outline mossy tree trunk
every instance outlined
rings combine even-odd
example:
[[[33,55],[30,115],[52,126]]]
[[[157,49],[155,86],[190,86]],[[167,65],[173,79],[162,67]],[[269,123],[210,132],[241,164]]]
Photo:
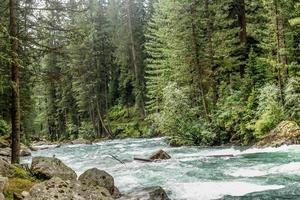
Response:
[[[12,154],[11,161],[14,165],[15,164],[20,162],[19,153],[20,155],[20,101],[19,78],[19,73],[18,50],[18,44],[17,21],[17,0],[11,0],[9,1],[10,21],[10,29],[11,51],[11,75],[12,93],[11,106],[12,104],[11,113],[12,132],[11,136],[12,144],[11,142]]]

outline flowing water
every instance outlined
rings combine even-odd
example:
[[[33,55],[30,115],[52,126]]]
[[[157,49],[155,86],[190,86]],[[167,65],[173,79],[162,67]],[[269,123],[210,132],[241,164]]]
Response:
[[[278,148],[254,149],[244,149],[227,147],[221,148],[178,147],[180,148],[169,147],[162,139],[127,139],[102,142],[92,145],[72,145],[33,152],[33,156],[48,156],[52,157],[54,155],[76,171],[78,176],[86,170],[95,167],[105,170],[114,176],[116,185],[123,192],[133,191],[138,188],[150,186],[162,186],[167,192],[171,199],[178,200],[242,199],[271,199],[300,199],[300,146],[285,146]],[[173,157],[170,160],[151,163],[138,162],[133,160],[134,156],[146,158],[157,149],[164,149]],[[235,157],[206,157],[213,155],[228,155],[229,153]],[[122,164],[109,155],[113,155],[126,162]],[[30,162],[29,158],[23,162]]]

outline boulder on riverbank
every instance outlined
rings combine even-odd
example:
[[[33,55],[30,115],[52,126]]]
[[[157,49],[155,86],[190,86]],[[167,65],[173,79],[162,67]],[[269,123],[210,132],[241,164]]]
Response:
[[[8,178],[4,177],[1,177],[0,175],[0,200],[4,200],[5,198],[3,194],[4,192],[4,190],[8,183]]]
[[[8,182],[8,178],[6,177],[1,177],[0,175],[0,193],[3,193],[6,186],[7,186]]]
[[[26,145],[22,144],[21,143],[20,150],[20,156],[29,156],[31,155],[31,151]],[[11,157],[11,150],[10,146],[7,146],[3,148],[0,148],[0,156],[7,157]]]
[[[20,151],[20,156],[31,156],[31,152],[30,148],[23,144],[21,144]]]
[[[170,199],[163,188],[158,186],[154,187],[150,187],[142,189],[138,191],[127,194],[120,198],[120,200],[170,200]]]
[[[56,158],[44,157],[35,157],[32,159],[31,172],[37,177],[43,179],[50,179],[54,177],[59,177],[64,180],[76,180],[77,178],[75,171],[74,171],[63,163],[62,161]]]
[[[171,156],[167,153],[161,149],[157,151],[152,154],[149,158],[149,160],[153,160],[151,161],[158,160],[164,160],[171,159]]]
[[[7,147],[3,148],[0,148],[0,156],[7,157],[11,157],[11,148]]]
[[[78,181],[74,180],[63,180],[58,177],[56,177],[49,180],[39,184],[33,186],[29,193],[24,197],[24,200],[40,200],[44,199],[51,200],[105,200],[113,200],[108,190],[104,188],[97,186],[90,187],[83,184]]]
[[[74,140],[70,143],[74,145],[81,144],[85,144],[90,145],[93,143],[91,141],[80,138],[75,140]]]
[[[287,145],[300,144],[300,128],[297,124],[296,122],[290,121],[283,121],[274,129],[266,136],[259,142],[257,144],[258,147],[278,147],[283,145]]]
[[[109,191],[111,195],[112,195],[116,198],[120,196],[120,194],[119,190],[115,187],[114,183],[114,179],[111,175],[104,171],[96,168],[93,168],[88,170],[81,175],[80,176],[78,180],[84,185],[88,186],[89,187],[93,187],[97,186],[105,188]]]
[[[1,140],[0,143],[0,148],[3,148],[10,147],[10,144],[8,140]]]
[[[10,165],[8,161],[5,159],[0,157],[0,176],[2,176],[7,177],[9,173],[10,169]]]

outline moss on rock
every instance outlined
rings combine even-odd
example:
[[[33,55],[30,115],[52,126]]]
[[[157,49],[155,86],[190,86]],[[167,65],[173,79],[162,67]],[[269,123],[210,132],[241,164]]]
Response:
[[[284,145],[300,144],[300,128],[297,124],[296,122],[290,121],[283,121],[274,129],[270,132],[267,136],[263,137],[261,141],[257,143],[257,146],[262,147],[278,147]]]

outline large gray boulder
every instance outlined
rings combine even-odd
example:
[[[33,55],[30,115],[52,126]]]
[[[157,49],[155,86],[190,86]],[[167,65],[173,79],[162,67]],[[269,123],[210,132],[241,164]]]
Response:
[[[59,177],[64,180],[76,180],[77,176],[75,172],[69,167],[65,165],[62,161],[56,158],[44,157],[34,157],[32,160],[31,171],[33,174],[39,178],[46,179],[50,179],[54,177]]]
[[[268,134],[261,139],[257,144],[258,147],[278,147],[284,145],[289,145],[300,144],[300,128],[297,124],[296,122],[290,121],[283,121],[275,128]]]
[[[9,147],[5,147],[7,148],[0,148],[0,156],[9,157],[11,157],[11,148]]]
[[[0,200],[4,200],[5,198],[3,194],[4,190],[8,183],[8,178],[4,177],[1,177],[0,175]]]
[[[31,156],[31,152],[30,148],[23,144],[21,144],[20,152],[20,156]]]
[[[1,157],[0,158],[0,176],[4,176],[4,177],[8,176],[10,170],[8,169],[10,169],[10,165],[7,160]]]
[[[0,193],[3,193],[6,186],[7,186],[8,182],[8,178],[6,177],[1,177],[0,175]]]
[[[78,179],[83,185],[90,186],[97,186],[106,188],[110,193],[111,194],[113,194],[115,192],[114,179],[111,175],[104,171],[96,168],[93,168],[86,171],[81,175],[80,175]]]
[[[138,190],[134,192],[128,194],[121,197],[120,200],[170,200],[170,199],[162,187],[158,186],[154,186],[156,187],[150,187]]]
[[[78,181],[75,180],[71,181],[62,180],[61,178],[56,177],[44,182],[33,186],[28,195],[24,196],[24,200],[113,200],[108,190],[104,188],[95,186],[94,187],[90,187],[83,185]]]

